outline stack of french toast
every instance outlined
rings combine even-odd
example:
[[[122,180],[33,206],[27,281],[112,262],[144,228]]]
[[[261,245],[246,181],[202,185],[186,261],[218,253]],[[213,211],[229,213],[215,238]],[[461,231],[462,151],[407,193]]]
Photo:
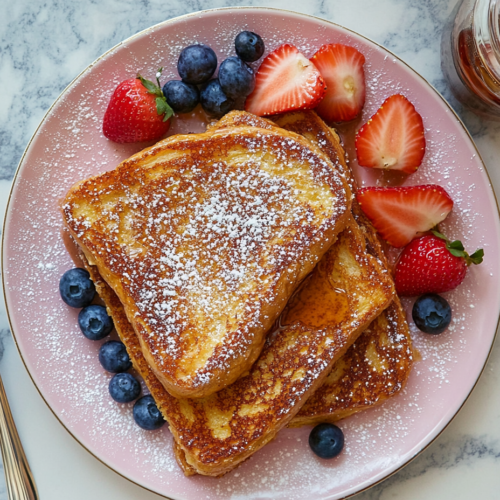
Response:
[[[142,376],[173,434],[175,455],[184,473],[220,476],[232,470],[275,437],[281,428],[336,421],[378,404],[402,390],[414,360],[406,317],[395,291],[390,269],[376,234],[355,201],[356,182],[348,166],[338,135],[312,111],[291,112],[268,120],[235,110],[210,126],[206,133],[172,136],[122,162],[116,169],[80,182],[71,188],[62,205],[65,223],[80,250],[83,265],[88,270],[138,373]]]

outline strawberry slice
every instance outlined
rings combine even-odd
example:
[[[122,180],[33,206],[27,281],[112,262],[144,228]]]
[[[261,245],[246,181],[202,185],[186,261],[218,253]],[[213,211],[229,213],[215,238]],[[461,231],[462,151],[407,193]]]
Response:
[[[256,75],[254,91],[247,98],[245,105],[245,110],[259,116],[265,116],[300,109],[311,109],[323,98],[326,90],[324,80],[315,65],[299,52],[295,46],[288,44],[284,44],[268,55],[263,61]]]
[[[357,133],[355,143],[358,161],[359,165],[366,167],[404,171],[409,174],[415,172],[422,162],[425,152],[425,139],[422,118],[410,101],[402,95],[397,94],[388,98],[374,115]]]
[[[429,230],[445,219],[453,206],[453,202],[449,195],[440,185],[420,185],[418,186],[379,188],[373,187],[358,189],[357,199],[362,209],[380,234],[381,237],[394,247],[403,247],[420,234]]]
[[[365,78],[363,66],[365,62],[365,56],[353,47],[340,44],[325,44],[315,53],[311,59],[318,69],[325,81],[327,88],[325,96],[316,109],[317,113],[327,122],[336,122],[353,120],[361,111],[365,101]]]

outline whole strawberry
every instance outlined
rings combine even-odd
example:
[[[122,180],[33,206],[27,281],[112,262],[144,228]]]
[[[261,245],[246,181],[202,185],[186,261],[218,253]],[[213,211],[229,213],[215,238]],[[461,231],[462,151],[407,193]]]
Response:
[[[450,242],[446,237],[435,230],[432,235],[423,236],[412,241],[406,246],[401,255],[395,269],[395,282],[396,290],[399,295],[414,296],[429,293],[442,293],[456,288],[464,279],[469,265],[482,263],[484,253],[482,249],[478,250],[470,256],[465,251],[461,241]]]
[[[157,76],[158,85],[139,76],[133,79],[125,80],[117,86],[111,98],[103,120],[103,134],[109,139],[118,143],[128,143],[157,140],[168,131],[173,111],[167,103],[159,84],[158,78],[161,73],[161,69]]]

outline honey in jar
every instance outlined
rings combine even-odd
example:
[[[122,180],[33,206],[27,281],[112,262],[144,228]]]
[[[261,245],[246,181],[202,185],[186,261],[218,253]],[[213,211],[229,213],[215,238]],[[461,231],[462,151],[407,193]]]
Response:
[[[500,120],[500,0],[463,0],[454,10],[443,32],[441,49],[442,57],[442,70],[449,82],[452,93],[463,104],[476,113],[489,119]]]

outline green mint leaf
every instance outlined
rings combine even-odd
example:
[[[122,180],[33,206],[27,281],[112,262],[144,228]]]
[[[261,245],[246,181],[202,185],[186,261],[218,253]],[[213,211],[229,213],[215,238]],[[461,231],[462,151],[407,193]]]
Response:
[[[484,250],[482,249],[478,249],[477,251],[473,253],[470,257],[470,261],[474,264],[478,264],[482,263],[484,255]]]
[[[449,250],[454,249],[459,250],[463,252],[464,250],[463,244],[459,240],[455,240],[447,245],[447,247]]]
[[[148,80],[143,78],[142,76],[138,74],[137,77],[150,94],[153,94],[161,97],[163,95],[161,89],[156,85],[152,82]]]
[[[433,235],[443,240],[448,241],[445,235],[444,235],[436,230],[432,230]]]

